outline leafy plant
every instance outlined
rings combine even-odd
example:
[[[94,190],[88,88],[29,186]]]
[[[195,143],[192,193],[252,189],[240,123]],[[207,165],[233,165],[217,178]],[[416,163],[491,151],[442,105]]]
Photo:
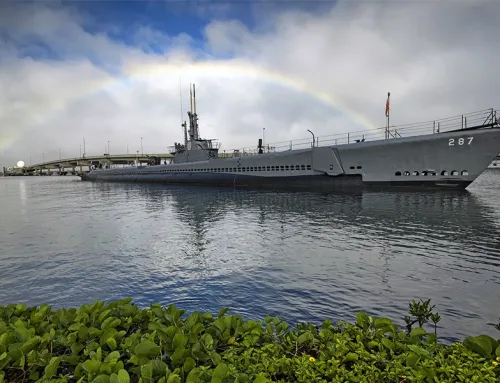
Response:
[[[500,377],[499,368],[488,359],[498,348],[495,340],[483,336],[468,338],[465,342],[446,346],[437,343],[436,325],[440,318],[431,311],[430,300],[410,305],[410,313],[421,326],[411,329],[408,334],[387,318],[375,318],[363,313],[357,314],[355,324],[339,322],[335,325],[327,320],[318,326],[308,323],[300,323],[294,329],[278,318],[267,317],[262,321],[245,320],[240,316],[228,314],[225,307],[216,314],[195,312],[189,313],[172,305],[165,307],[155,304],[141,310],[129,299],[106,304],[100,301],[77,308],[52,310],[47,304],[32,308],[22,304],[0,306],[0,382],[20,382],[169,383],[194,382],[229,383],[302,382],[496,382]],[[422,325],[430,320],[434,323],[434,334],[428,334]]]
[[[430,306],[430,299],[425,301],[421,300],[417,303],[414,299],[409,305],[409,312],[410,316],[406,316],[405,319],[406,324],[408,333],[412,332],[412,326],[416,323],[418,323],[419,327],[422,328],[424,324],[430,321],[431,319],[434,324],[435,328],[435,334],[437,331],[437,324],[440,320],[440,316],[432,311],[435,305]],[[411,316],[415,317],[414,320]]]

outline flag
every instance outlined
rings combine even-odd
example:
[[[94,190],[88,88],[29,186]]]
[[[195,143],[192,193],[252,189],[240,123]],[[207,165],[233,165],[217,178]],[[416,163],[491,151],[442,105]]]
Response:
[[[386,103],[385,113],[386,117],[389,117],[390,101],[390,93],[388,93],[388,95]]]

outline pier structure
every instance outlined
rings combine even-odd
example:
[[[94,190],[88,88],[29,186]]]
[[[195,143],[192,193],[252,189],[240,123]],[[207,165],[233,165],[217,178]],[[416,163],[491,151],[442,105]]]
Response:
[[[94,156],[87,156],[54,160],[44,162],[31,165],[28,164],[21,167],[16,166],[4,167],[0,171],[6,176],[53,175],[76,175],[88,171],[92,168],[107,168],[113,166],[137,166],[146,165],[151,161],[151,157],[156,157],[161,159],[161,163],[170,163],[173,157],[170,153],[145,154],[113,154],[115,155],[106,154]]]

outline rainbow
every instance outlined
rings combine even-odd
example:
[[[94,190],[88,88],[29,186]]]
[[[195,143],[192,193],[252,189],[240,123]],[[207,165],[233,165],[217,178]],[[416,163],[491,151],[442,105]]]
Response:
[[[367,120],[363,115],[349,108],[339,100],[327,93],[314,88],[303,79],[265,68],[256,64],[241,60],[219,61],[203,61],[188,63],[179,61],[164,62],[159,60],[146,63],[125,65],[120,76],[112,76],[108,75],[104,78],[96,79],[64,94],[38,107],[34,113],[38,112],[40,117],[37,122],[47,119],[65,108],[72,103],[91,96],[99,92],[108,90],[120,93],[120,88],[124,88],[137,81],[150,81],[160,87],[168,81],[172,82],[172,78],[183,78],[195,83],[199,78],[216,76],[221,78],[232,79],[240,77],[247,78],[257,81],[265,81],[303,93],[331,108],[341,112],[355,122],[373,132],[380,134],[380,127]],[[14,143],[23,133],[23,129],[16,129],[1,135],[0,140],[0,149],[5,149]],[[178,83],[176,87],[178,92]]]

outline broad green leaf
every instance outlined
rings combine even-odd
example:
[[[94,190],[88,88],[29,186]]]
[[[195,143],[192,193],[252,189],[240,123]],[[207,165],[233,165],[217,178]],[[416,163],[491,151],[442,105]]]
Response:
[[[412,352],[407,356],[406,361],[406,365],[413,368],[418,362],[420,358],[418,355]]]
[[[228,366],[224,363],[219,363],[213,372],[212,377],[214,378],[218,378],[222,381],[226,376],[229,370]]]
[[[149,362],[148,364],[141,366],[141,376],[145,383],[146,382],[150,382],[153,376],[153,368],[151,364]]]
[[[263,375],[259,375],[256,379],[254,379],[253,383],[268,383],[270,382],[269,379],[268,379],[264,376]]]
[[[390,350],[394,351],[395,347],[393,342],[387,338],[383,337],[381,340],[381,342],[384,346]]]
[[[135,347],[135,353],[139,356],[150,357],[155,356],[159,356],[160,352],[160,347],[154,343],[148,340],[144,340],[139,344]]]
[[[419,337],[424,336],[428,333],[427,332],[424,328],[420,327],[415,327],[417,328],[412,329],[410,335],[411,336],[415,336]]]
[[[196,363],[194,359],[191,357],[187,357],[183,365],[183,369],[185,373],[187,373],[191,371],[192,369],[196,367]]]
[[[311,332],[308,331],[300,335],[297,339],[297,343],[300,344],[301,344],[312,341],[314,338]]]
[[[45,368],[44,373],[45,371],[45,377],[49,379],[50,379],[56,374],[59,364],[60,359],[57,357],[52,357],[49,362],[49,363]]]
[[[384,318],[376,318],[374,322],[374,327],[377,329],[379,329],[383,327],[392,325],[392,321],[390,319]]]
[[[213,344],[214,342],[212,336],[209,334],[207,333],[202,336],[202,341],[205,348],[205,349],[210,350],[214,349],[213,348]]]
[[[186,345],[188,341],[188,337],[181,333],[178,333],[174,336],[172,344],[174,350],[178,348],[184,348]]]
[[[41,337],[37,336],[34,337],[26,341],[21,347],[21,351],[25,354],[29,353],[32,350],[40,343]]]
[[[162,360],[158,359],[153,359],[155,360],[152,360],[148,363],[151,365],[153,372],[153,373],[164,374],[169,371],[168,365]]]
[[[181,383],[181,380],[178,374],[170,374],[167,380],[167,383]]]
[[[438,343],[437,342],[437,336],[434,334],[427,334],[427,343],[432,344]]]
[[[358,360],[359,357],[358,356],[356,353],[349,352],[344,359],[344,362],[349,362]]]
[[[99,370],[101,365],[101,362],[97,360],[86,360],[82,365],[82,366],[84,370],[92,373],[95,374],[100,371]]]
[[[221,356],[216,352],[214,351],[210,353],[210,358],[215,366],[216,366],[220,363],[221,359]]]
[[[358,326],[365,330],[369,328],[369,320],[368,315],[364,312],[360,312],[356,314],[356,321],[358,325]]]
[[[100,374],[102,375],[98,375],[92,382],[93,383],[110,383],[110,377],[108,375]]]
[[[463,344],[468,348],[473,351],[485,357],[489,357],[493,350],[492,343],[487,336],[479,336],[477,337],[468,337],[464,340]]]
[[[109,362],[115,359],[117,360],[120,359],[120,353],[118,351],[114,351],[110,353],[106,356],[104,362]]]
[[[186,379],[186,383],[198,383],[199,381],[199,377],[200,377],[202,373],[201,372],[198,368],[193,368],[189,373]]]
[[[408,349],[409,349],[420,357],[428,358],[430,356],[429,352],[425,349],[416,345],[408,345]]]
[[[111,350],[115,350],[117,347],[117,343],[115,339],[113,338],[108,338],[106,341],[106,343]]]
[[[121,383],[130,383],[130,379],[129,375],[127,371],[123,369],[121,369],[120,371],[119,369],[117,376],[118,374],[118,382]]]
[[[223,317],[229,310],[229,308],[221,308],[218,313],[217,316],[219,318]]]

